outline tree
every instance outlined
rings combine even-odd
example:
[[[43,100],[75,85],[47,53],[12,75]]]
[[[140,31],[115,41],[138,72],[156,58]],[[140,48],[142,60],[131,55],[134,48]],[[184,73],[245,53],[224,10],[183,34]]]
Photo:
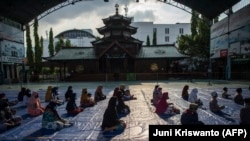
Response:
[[[193,10],[192,9],[191,23],[191,32],[192,38],[196,38],[194,37],[197,36],[198,33],[197,28],[199,20],[199,13]]]
[[[192,32],[191,36],[189,35],[181,35],[177,40],[179,47],[180,52],[191,56],[195,56],[207,59],[209,58],[210,42],[210,23],[208,19],[201,15],[199,19],[199,14],[193,10],[192,12],[191,25],[191,32]]]
[[[30,36],[30,29],[29,25],[27,25],[25,26],[26,32],[26,46],[27,44],[26,56],[28,60],[27,64],[32,68],[33,67],[34,59],[34,53],[32,49],[32,42]]]
[[[35,48],[34,46],[35,50],[35,60],[36,68],[34,69],[38,72],[39,72],[39,68],[37,66],[38,66],[40,62],[40,56],[41,56],[40,52],[41,54],[40,49],[39,37],[38,32],[38,22],[37,18],[35,18],[34,23],[34,34]]]
[[[43,47],[43,42],[44,40],[42,36],[40,38],[40,44],[39,57],[39,62],[42,62],[43,51],[44,45]]]
[[[146,45],[149,46],[150,46],[150,40],[149,35],[147,35],[147,39],[146,42],[147,40]]]
[[[63,38],[61,37],[60,37],[58,42],[57,40],[55,47],[55,51],[57,52],[65,45],[64,42]]]
[[[53,32],[52,28],[50,28],[49,37],[49,43],[48,48],[49,52],[49,56],[53,56],[54,54],[55,49],[54,46],[54,41]]]
[[[67,39],[64,46],[67,47],[71,47],[72,46],[70,41],[71,40]]]
[[[154,46],[157,45],[157,32],[158,31],[154,30],[153,35],[152,45]]]

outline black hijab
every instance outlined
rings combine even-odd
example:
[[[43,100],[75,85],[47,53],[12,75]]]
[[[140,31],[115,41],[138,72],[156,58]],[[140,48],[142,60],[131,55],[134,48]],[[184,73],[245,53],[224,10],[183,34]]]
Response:
[[[107,109],[106,109],[104,114],[103,117],[102,125],[101,126],[104,131],[105,127],[111,127],[116,125],[119,124],[119,120],[117,114],[116,107],[117,97],[114,97],[114,96],[110,98]]]

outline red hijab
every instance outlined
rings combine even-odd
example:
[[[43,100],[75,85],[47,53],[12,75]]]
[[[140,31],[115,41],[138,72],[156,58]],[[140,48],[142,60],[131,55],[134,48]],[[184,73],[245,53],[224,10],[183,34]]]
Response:
[[[158,114],[163,114],[165,112],[168,107],[167,99],[169,99],[168,94],[168,92],[164,92],[161,98],[158,102],[156,106],[156,111],[154,111]]]
[[[182,96],[189,94],[188,93],[189,86],[187,85],[185,85],[182,91]]]

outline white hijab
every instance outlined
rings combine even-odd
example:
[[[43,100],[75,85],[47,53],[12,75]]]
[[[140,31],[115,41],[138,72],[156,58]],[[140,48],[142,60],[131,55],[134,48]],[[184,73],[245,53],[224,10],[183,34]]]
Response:
[[[189,96],[188,101],[192,103],[195,103],[198,99],[197,95],[198,91],[198,90],[199,89],[196,88],[192,89],[192,90]]]

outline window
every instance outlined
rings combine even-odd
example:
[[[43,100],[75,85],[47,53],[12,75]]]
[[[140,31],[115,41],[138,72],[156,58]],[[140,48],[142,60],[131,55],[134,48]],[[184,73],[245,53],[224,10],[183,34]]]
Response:
[[[169,42],[169,36],[165,36],[165,41],[168,42]]]
[[[180,28],[179,31],[180,34],[183,34],[184,33],[184,29],[182,28]]]
[[[165,34],[169,34],[169,28],[165,28]]]
[[[15,51],[11,51],[11,56],[14,57],[18,57],[17,54],[17,52]]]

